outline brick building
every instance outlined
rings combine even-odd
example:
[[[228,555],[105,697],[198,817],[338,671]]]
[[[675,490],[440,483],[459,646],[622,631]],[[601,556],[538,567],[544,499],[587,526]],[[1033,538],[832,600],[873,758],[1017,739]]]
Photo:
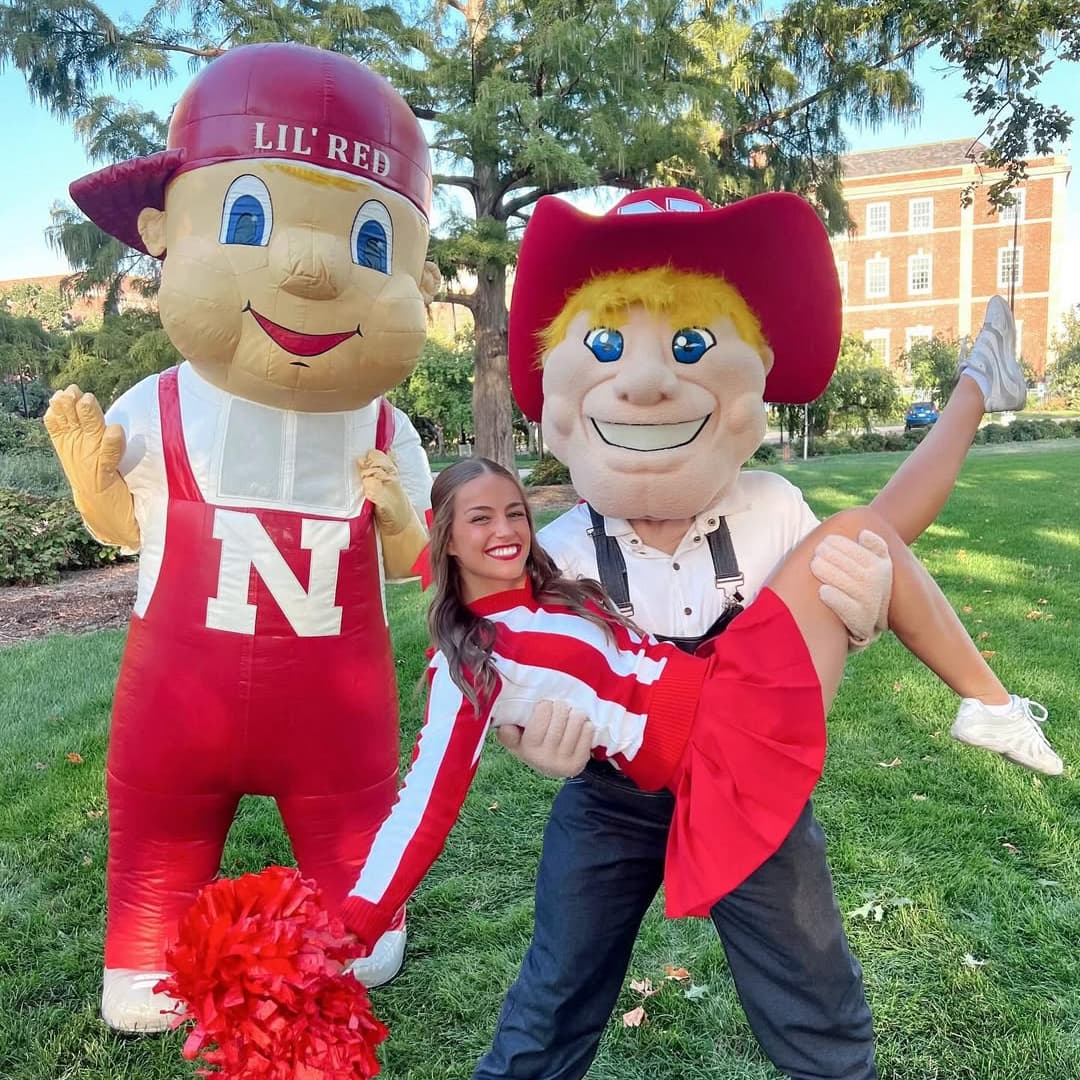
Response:
[[[844,159],[844,192],[855,227],[852,233],[834,238],[833,245],[844,294],[844,332],[863,337],[889,365],[900,367],[904,350],[918,339],[939,336],[956,339],[978,331],[987,299],[996,292],[1013,299],[1020,354],[1041,377],[1046,368],[1049,341],[1061,319],[1068,163],[1062,155],[1031,160],[1015,206],[996,211],[989,206],[986,190],[997,177],[977,164],[984,147],[967,139],[847,155]],[[973,206],[961,207],[962,191],[975,181]]]

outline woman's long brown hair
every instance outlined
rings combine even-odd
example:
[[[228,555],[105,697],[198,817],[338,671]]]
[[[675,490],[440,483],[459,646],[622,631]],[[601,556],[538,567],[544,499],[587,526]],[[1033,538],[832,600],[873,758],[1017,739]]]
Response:
[[[589,579],[568,580],[562,577],[557,565],[537,541],[532,511],[518,476],[487,458],[471,457],[451,465],[437,476],[432,487],[432,520],[429,555],[434,592],[427,618],[429,633],[434,647],[445,655],[451,679],[475,707],[495,689],[496,673],[491,657],[496,628],[491,621],[470,611],[463,598],[458,560],[448,552],[454,517],[456,493],[462,486],[482,475],[493,474],[510,480],[518,490],[525,507],[530,536],[530,551],[525,567],[536,601],[562,606],[610,632],[611,622],[630,625],[613,609],[600,583]]]

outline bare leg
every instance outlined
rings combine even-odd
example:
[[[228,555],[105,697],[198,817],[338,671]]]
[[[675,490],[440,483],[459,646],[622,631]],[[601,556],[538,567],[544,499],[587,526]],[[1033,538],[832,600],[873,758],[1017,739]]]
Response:
[[[901,537],[889,523],[868,507],[835,514],[801,541],[767,583],[792,612],[808,647],[822,688],[823,706],[828,710],[838,687],[848,653],[848,633],[836,615],[818,598],[819,581],[811,574],[810,563],[818,544],[828,535],[837,534],[856,540],[863,529],[872,531],[886,540],[893,565],[893,581],[889,612],[889,627],[908,649],[962,698],[975,698],[989,705],[1009,703],[1010,696],[986,663],[939,587],[909,550]]]
[[[984,413],[985,404],[982,390],[972,378],[962,376],[936,422],[924,439],[901,465],[882,490],[872,501],[871,508],[890,524],[905,544],[911,544],[935,520],[948,499]]]

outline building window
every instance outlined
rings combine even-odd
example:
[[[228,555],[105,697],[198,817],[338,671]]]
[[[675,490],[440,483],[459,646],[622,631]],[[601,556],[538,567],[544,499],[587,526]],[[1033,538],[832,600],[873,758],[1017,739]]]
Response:
[[[877,256],[866,261],[866,297],[871,298],[886,298],[889,293],[889,258]]]
[[[929,294],[932,290],[932,255],[921,252],[908,257],[908,291],[910,295]]]
[[[867,235],[883,235],[890,232],[890,206],[888,202],[867,204]]]
[[[931,340],[933,336],[933,329],[929,326],[915,326],[906,328],[905,333],[905,351],[908,351],[918,342]]]
[[[998,221],[1002,224],[1011,224],[1024,221],[1025,201],[1025,189],[1015,189],[1010,193],[1015,200],[1012,206],[1004,206],[998,209]]]
[[[998,288],[1003,289],[1012,287],[1017,288],[1022,287],[1023,273],[1023,247],[1004,247],[998,249]]]
[[[845,261],[837,261],[836,266],[842,298],[846,303],[848,296],[848,263]]]
[[[933,227],[933,197],[911,199],[909,203],[909,231],[914,232],[930,232]]]
[[[883,365],[887,365],[889,360],[889,346],[890,332],[884,328],[864,331],[864,340],[870,348],[873,357]]]

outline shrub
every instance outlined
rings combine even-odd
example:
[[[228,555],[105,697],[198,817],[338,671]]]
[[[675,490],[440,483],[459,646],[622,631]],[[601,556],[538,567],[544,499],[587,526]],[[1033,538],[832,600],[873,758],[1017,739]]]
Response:
[[[998,444],[1010,441],[1009,428],[1004,425],[996,423],[991,423],[984,426],[982,430],[984,437],[984,441],[988,444]]]
[[[762,444],[757,449],[752,456],[751,461],[756,463],[767,464],[772,463],[778,460],[780,456],[779,450],[774,446],[770,444]]]
[[[68,499],[49,499],[14,491],[0,489],[0,584],[39,584],[56,580],[60,570],[92,567],[116,561],[119,551],[99,545],[86,531],[73,503]]]
[[[0,488],[11,489],[41,496],[62,497],[68,495],[69,489],[58,460],[50,448],[44,451],[0,452]]]
[[[904,432],[902,436],[904,444],[904,448],[908,450],[913,449],[926,437],[930,429],[928,428],[917,428]]]
[[[40,420],[27,420],[13,413],[0,411],[0,453],[52,449],[43,424]]]
[[[887,433],[884,437],[884,449],[888,451],[904,451],[908,449],[908,445],[905,441],[903,434],[899,433]]]
[[[886,440],[884,436],[876,432],[869,432],[856,435],[851,439],[852,448],[856,451],[861,452],[877,452],[885,449]]]
[[[1043,437],[1033,423],[1027,420],[1015,420],[1007,429],[1009,441],[1015,441],[1022,442],[1035,441]]]
[[[530,486],[560,485],[567,484],[571,482],[568,468],[554,457],[550,455],[546,455],[533,466],[524,482]]]

